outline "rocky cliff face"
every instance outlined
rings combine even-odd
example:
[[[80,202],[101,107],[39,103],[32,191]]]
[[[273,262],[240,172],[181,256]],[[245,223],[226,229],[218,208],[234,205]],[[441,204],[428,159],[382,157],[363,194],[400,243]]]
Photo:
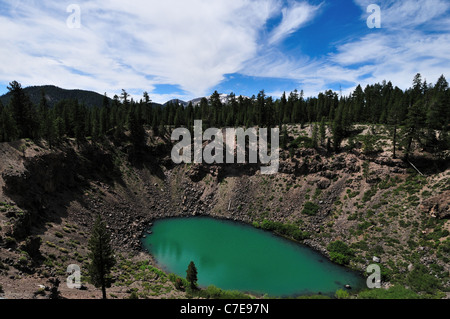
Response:
[[[420,232],[433,233],[428,217],[436,216],[440,230],[450,228],[448,195],[449,179],[445,172],[424,178],[410,178],[406,165],[400,160],[392,160],[385,153],[372,158],[359,153],[324,154],[310,149],[300,149],[291,157],[282,153],[279,174],[262,176],[257,165],[240,164],[232,165],[173,165],[170,160],[168,149],[160,146],[151,150],[138,162],[132,162],[124,150],[113,146],[85,146],[81,148],[68,144],[57,150],[50,150],[38,145],[29,145],[25,152],[19,151],[19,145],[3,144],[0,148],[2,159],[0,166],[0,202],[4,203],[0,217],[0,246],[7,249],[5,238],[13,238],[23,246],[29,236],[39,236],[46,242],[54,242],[56,233],[63,229],[65,237],[75,242],[86,243],[92,222],[98,213],[103,216],[112,235],[113,243],[118,251],[138,253],[141,249],[140,238],[154,219],[178,216],[205,215],[250,223],[266,220],[293,224],[309,235],[305,243],[326,254],[328,242],[340,239],[353,247],[356,257],[352,266],[363,271],[375,253],[384,261],[389,261],[406,273],[409,255],[400,249],[409,243],[414,250],[420,244]],[[440,265],[444,262],[432,251],[424,249],[419,252]],[[310,202],[317,206],[317,211],[305,214],[305,205]],[[363,165],[369,162],[368,171],[363,172]],[[439,239],[444,243],[445,236]]]
[[[43,221],[53,213],[62,213],[55,210],[56,205],[64,205],[72,200],[79,200],[84,188],[88,187],[89,180],[110,179],[114,174],[114,167],[110,155],[97,150],[87,149],[80,153],[72,149],[61,150],[53,152],[43,151],[36,154],[37,146],[31,156],[26,155],[16,159],[15,165],[20,162],[20,169],[7,169],[0,173],[3,181],[2,198],[7,197],[23,210],[23,218],[16,221],[18,232],[15,232],[15,237],[22,238],[31,234],[31,226]]]

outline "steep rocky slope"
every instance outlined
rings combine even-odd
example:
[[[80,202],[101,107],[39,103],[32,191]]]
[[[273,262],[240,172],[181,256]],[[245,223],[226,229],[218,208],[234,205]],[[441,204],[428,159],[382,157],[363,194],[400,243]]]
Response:
[[[118,299],[138,290],[145,297],[176,297],[184,295],[154,266],[153,258],[142,250],[139,240],[154,219],[176,216],[206,215],[240,221],[260,226],[266,221],[294,225],[302,234],[302,242],[328,255],[327,244],[337,240],[344,242],[355,252],[348,267],[364,271],[376,256],[382,267],[383,282],[386,287],[392,282],[410,286],[415,284],[411,274],[418,269],[437,280],[440,291],[448,290],[450,210],[450,171],[439,163],[415,161],[423,176],[401,160],[393,160],[388,147],[381,148],[379,153],[368,156],[357,150],[328,155],[324,150],[299,149],[293,153],[282,152],[279,174],[262,176],[257,165],[241,164],[206,165],[202,164],[174,165],[170,159],[170,144],[154,143],[140,161],[130,161],[126,146],[117,146],[111,143],[78,145],[69,141],[55,150],[25,140],[0,145],[0,282],[5,298],[21,298],[46,297],[49,292],[41,291],[38,285],[48,285],[49,278],[58,277],[64,283],[68,264],[80,264],[84,274],[87,263],[87,240],[95,216],[100,213],[106,221],[120,261],[115,269],[115,285],[107,292]],[[72,290],[60,285],[62,296],[68,298],[95,298],[100,293],[84,281],[88,290]]]

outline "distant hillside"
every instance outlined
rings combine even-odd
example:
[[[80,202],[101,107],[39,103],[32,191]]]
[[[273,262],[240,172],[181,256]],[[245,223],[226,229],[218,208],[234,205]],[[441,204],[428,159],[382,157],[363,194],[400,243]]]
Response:
[[[199,97],[186,102],[186,101],[181,100],[177,99],[173,99],[164,103],[164,107],[165,106],[170,103],[176,104],[177,103],[185,107],[189,105],[189,103],[192,103],[193,106],[195,106],[199,105],[202,99],[205,98],[209,101],[211,97]],[[231,95],[227,94],[219,94],[221,103],[224,104],[228,104],[228,103],[231,99]],[[238,97],[239,96],[235,96],[236,100]],[[249,97],[243,96],[244,98],[248,98]]]
[[[102,106],[104,95],[91,91],[76,89],[70,90],[61,88],[51,85],[46,85],[44,86],[32,86],[24,88],[24,92],[29,96],[33,104],[38,105],[40,102],[42,89],[45,93],[45,96],[50,107],[52,107],[61,100],[78,100],[78,102],[84,104],[89,107]],[[177,103],[186,108],[190,102],[195,106],[199,105],[203,97],[199,97],[192,100],[186,102],[186,101],[175,99],[170,100],[163,104],[156,103],[152,103],[153,106],[166,106],[170,103],[176,104]],[[8,105],[12,94],[8,93],[7,94],[0,96],[0,100],[3,105]],[[225,94],[220,94],[220,99],[223,104],[227,104],[232,96]],[[108,97],[109,101],[112,102],[112,98]],[[209,101],[210,97],[204,97]]]
[[[184,107],[188,106],[189,102],[186,102],[182,100],[177,99],[174,99],[170,100],[163,104],[163,106],[167,106],[170,103],[175,104],[179,103],[178,104],[183,106]]]
[[[50,106],[54,106],[58,101],[70,99],[77,99],[79,103],[83,103],[87,106],[91,107],[98,106],[102,106],[104,96],[98,93],[90,91],[82,90],[71,90],[63,89],[55,86],[48,85],[44,86],[33,86],[24,88],[25,93],[30,97],[31,101],[35,104],[39,104],[41,97],[41,91],[44,90],[46,98]],[[5,105],[7,105],[11,97],[10,92],[0,97],[0,101]]]

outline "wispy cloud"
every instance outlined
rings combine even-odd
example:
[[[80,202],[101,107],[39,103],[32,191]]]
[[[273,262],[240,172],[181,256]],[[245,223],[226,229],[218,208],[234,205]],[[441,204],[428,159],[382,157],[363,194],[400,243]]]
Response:
[[[272,32],[269,39],[269,44],[273,44],[278,42],[284,39],[291,34],[296,31],[302,26],[308,22],[313,19],[313,18],[322,5],[314,6],[306,2],[296,3],[298,2],[293,2],[287,7],[281,9],[283,18],[281,22]]]
[[[299,87],[310,95],[316,95],[322,91],[342,85],[343,92],[349,92],[359,84],[364,85],[390,80],[393,84],[405,89],[411,86],[414,75],[419,72],[430,82],[436,81],[440,75],[450,73],[450,33],[448,13],[450,9],[450,2],[438,0],[431,1],[419,0],[413,1],[405,0],[401,1],[381,1],[382,29],[369,31],[347,36],[334,44],[333,47],[327,55],[311,57],[303,55],[289,56],[275,49],[268,50],[263,54],[248,62],[243,73],[254,76],[298,79]],[[373,0],[354,0],[361,8],[361,25],[365,26],[364,20],[368,19],[367,7]]]
[[[0,13],[0,22],[6,32],[0,33],[0,60],[9,62],[0,65],[0,82],[6,82],[16,79],[26,85],[53,84],[70,88],[74,87],[91,89],[101,92],[119,92],[122,88],[133,90],[140,88],[152,92],[156,84],[175,84],[187,93],[185,98],[203,95],[224,79],[224,75],[240,71],[246,62],[259,54],[261,35],[267,21],[282,9],[284,19],[271,35],[271,41],[281,41],[310,18],[316,8],[304,3],[292,3],[284,10],[281,0],[212,1],[196,0],[186,1],[182,0],[152,1],[136,0],[126,3],[119,0],[107,0],[99,2],[81,0],[77,2],[81,9],[81,29],[69,29],[65,22],[70,14],[66,12],[67,3],[57,1],[11,0],[3,3]]]
[[[450,9],[450,2],[446,0],[383,0],[375,2],[379,4],[382,11],[382,21],[383,27],[392,29],[399,28],[412,28],[425,25],[426,28],[432,28],[435,24],[435,20],[446,16],[446,12]],[[365,11],[368,5],[374,3],[374,0],[353,0],[358,5]]]
[[[406,88],[410,86],[414,75],[420,72],[422,76],[430,81],[436,81],[440,75],[450,71],[450,58],[448,54],[450,47],[450,39],[449,28],[442,28],[448,21],[448,15],[450,8],[450,2],[443,0],[407,0],[399,1],[385,0],[380,2],[382,25],[381,32],[375,32],[341,45],[337,49],[337,53],[332,56],[332,61],[348,68],[354,68],[358,65],[364,65],[370,75],[365,77],[365,81],[375,81],[390,80],[399,87]],[[365,13],[366,6],[373,1],[365,0],[354,0]]]
[[[243,75],[298,80],[299,88],[312,95],[341,83],[344,89],[357,85],[385,79],[393,81],[394,85],[407,86],[416,72],[421,72],[424,77],[434,80],[442,73],[450,73],[449,51],[450,47],[449,4],[448,0],[379,0],[382,11],[382,29],[345,35],[339,43],[328,43],[330,52],[321,56],[306,56],[301,50],[291,53],[283,51],[283,44],[293,39],[296,31],[314,22],[317,17],[325,14],[333,18],[326,0],[319,4],[318,0],[244,0],[240,1],[218,0],[213,1],[199,0],[137,0],[126,2],[119,0],[90,1],[76,0],[81,9],[81,29],[69,29],[65,21],[71,13],[65,12],[69,2],[25,0],[5,0],[0,3],[0,22],[3,30],[0,35],[0,84],[15,80],[25,85],[53,84],[66,88],[82,88],[112,95],[124,89],[130,92],[148,91],[154,101],[162,102],[170,96],[186,100],[207,94],[230,74],[239,73]],[[365,28],[366,8],[373,0],[353,0],[361,9],[361,25]],[[157,92],[157,84],[170,84],[179,88],[174,94]]]

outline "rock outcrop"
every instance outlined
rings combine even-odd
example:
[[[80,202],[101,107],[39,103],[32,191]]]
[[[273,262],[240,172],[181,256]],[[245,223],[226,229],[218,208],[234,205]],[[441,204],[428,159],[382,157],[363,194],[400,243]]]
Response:
[[[423,212],[427,213],[436,218],[443,219],[450,218],[450,191],[448,190],[436,196],[427,199],[422,202],[421,208]]]

